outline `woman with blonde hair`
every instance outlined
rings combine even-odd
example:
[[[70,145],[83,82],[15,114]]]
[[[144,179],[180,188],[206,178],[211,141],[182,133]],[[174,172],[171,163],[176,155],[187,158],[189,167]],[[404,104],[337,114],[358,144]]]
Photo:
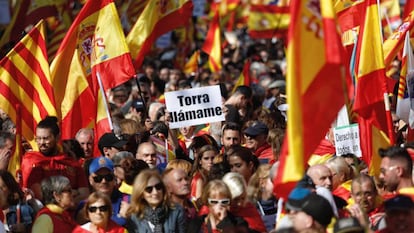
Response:
[[[81,226],[77,226],[72,233],[87,233],[91,232],[96,233],[102,232],[119,233],[123,233],[127,232],[126,229],[118,225],[110,219],[112,211],[112,205],[111,201],[107,195],[99,192],[95,192],[90,194],[87,200],[83,209],[85,215],[89,221]]]
[[[203,188],[207,182],[207,178],[211,169],[213,165],[214,158],[217,156],[218,152],[214,146],[210,145],[206,145],[201,147],[195,160],[193,164],[192,174],[191,189],[191,197],[196,200],[200,198],[202,194]]]
[[[165,186],[159,173],[155,170],[143,170],[136,178],[133,185],[133,192],[131,197],[130,206],[127,212],[129,217],[125,226],[130,233],[146,232],[155,233],[166,233],[170,232],[181,233],[185,232],[186,226],[184,211],[180,206],[171,204],[168,198]]]
[[[273,184],[270,177],[270,172],[272,165],[268,164],[261,164],[250,179],[247,189],[247,196],[250,201],[255,204],[260,214],[262,219],[265,224],[267,231],[274,229],[276,221],[277,205],[277,200],[273,193]]]

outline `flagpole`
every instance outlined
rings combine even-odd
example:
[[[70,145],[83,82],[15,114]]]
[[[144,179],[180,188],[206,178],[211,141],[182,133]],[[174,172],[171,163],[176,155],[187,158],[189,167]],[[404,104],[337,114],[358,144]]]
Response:
[[[111,131],[113,130],[113,126],[110,113],[108,106],[108,105],[105,92],[103,86],[101,78],[99,72],[96,73],[98,83],[99,85],[100,91],[102,95],[102,100],[104,103],[105,110],[107,115],[109,126]]]

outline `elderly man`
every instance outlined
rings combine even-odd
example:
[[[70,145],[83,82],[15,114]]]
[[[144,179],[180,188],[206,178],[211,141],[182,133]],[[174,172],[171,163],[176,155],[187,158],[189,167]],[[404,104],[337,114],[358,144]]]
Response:
[[[112,212],[111,219],[118,224],[122,226],[126,223],[126,218],[120,217],[121,207],[123,197],[122,193],[117,189],[115,179],[113,162],[109,158],[105,157],[100,157],[93,159],[89,167],[89,181],[90,185],[94,191],[102,192],[110,197],[112,204]],[[87,222],[86,216],[84,216],[84,211],[80,211],[83,207],[86,201],[82,201],[77,208],[78,212],[76,218],[77,221],[80,225]]]
[[[79,130],[76,135],[75,138],[79,143],[83,150],[85,155],[85,159],[88,159],[93,157],[94,141],[94,134],[93,129],[87,128],[83,128]]]
[[[156,146],[151,142],[143,142],[145,143],[141,143],[138,148],[136,154],[136,159],[139,159],[145,161],[151,169],[156,168],[157,164],[157,157]]]
[[[275,161],[272,149],[270,145],[267,141],[268,132],[269,130],[266,124],[260,121],[256,121],[250,126],[244,130],[244,136],[246,144],[245,146],[251,150],[258,158],[261,163],[268,163],[273,164]]]
[[[187,220],[191,220],[197,217],[197,211],[194,205],[189,198],[188,199],[191,190],[190,185],[190,180],[187,173],[181,169],[171,168],[164,171],[163,176],[163,181],[166,186],[168,194],[170,199],[173,203],[181,205],[184,209],[186,214]]]
[[[307,174],[312,180],[315,185],[327,188],[327,189],[332,191],[332,176],[331,172],[327,166],[321,164],[317,164],[308,168]]]

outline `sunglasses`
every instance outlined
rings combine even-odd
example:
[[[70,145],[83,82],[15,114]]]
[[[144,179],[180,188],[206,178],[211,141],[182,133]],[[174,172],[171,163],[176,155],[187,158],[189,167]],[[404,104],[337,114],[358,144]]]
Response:
[[[109,207],[108,205],[104,205],[102,206],[89,206],[88,209],[89,212],[93,213],[97,212],[98,209],[101,212],[105,212],[109,211]]]
[[[145,188],[145,192],[150,193],[152,193],[154,189],[154,188],[158,191],[162,190],[163,188],[163,184],[161,183],[159,183],[153,186],[148,186]]]
[[[114,180],[114,175],[112,174],[107,174],[105,175],[98,175],[93,177],[94,182],[99,183],[101,183],[104,178],[107,182],[110,182]]]
[[[215,205],[219,204],[223,206],[226,206],[230,204],[230,199],[210,199],[209,197],[208,202],[211,205]]]

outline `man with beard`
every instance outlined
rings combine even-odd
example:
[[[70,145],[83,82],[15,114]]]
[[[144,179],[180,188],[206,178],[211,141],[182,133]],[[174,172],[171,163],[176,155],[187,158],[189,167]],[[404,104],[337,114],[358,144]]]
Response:
[[[87,179],[84,171],[76,160],[61,151],[58,146],[58,143],[60,135],[60,130],[57,123],[57,118],[48,116],[37,124],[36,131],[35,140],[40,151],[32,151],[26,152],[23,158],[21,166],[23,182],[23,187],[28,188],[32,190],[36,198],[42,200],[41,186],[40,184],[42,180],[47,177],[59,175],[65,176],[69,179],[73,190],[72,193],[74,195],[75,203],[77,203],[88,196],[89,192]]]
[[[406,195],[411,197],[412,200],[414,200],[414,187],[412,179],[412,169],[413,165],[412,160],[408,152],[405,148],[395,146],[384,149],[380,149],[379,152],[382,158],[380,169],[380,173],[379,177],[380,181],[384,184],[386,190],[391,193],[397,192],[397,193]]]
[[[353,179],[351,186],[351,194],[353,201],[356,203],[348,206],[347,209],[351,216],[355,217],[361,221],[364,221],[365,217],[365,213],[370,221],[363,225],[369,226],[372,231],[376,231],[380,230],[380,224],[382,220],[385,213],[373,179],[372,177],[362,174],[358,177]]]
[[[190,190],[190,183],[188,175],[183,169],[170,168],[163,172],[163,181],[167,189],[168,194],[171,202],[180,205],[184,208],[187,219],[189,221],[197,217],[197,211],[194,205],[189,198]]]

